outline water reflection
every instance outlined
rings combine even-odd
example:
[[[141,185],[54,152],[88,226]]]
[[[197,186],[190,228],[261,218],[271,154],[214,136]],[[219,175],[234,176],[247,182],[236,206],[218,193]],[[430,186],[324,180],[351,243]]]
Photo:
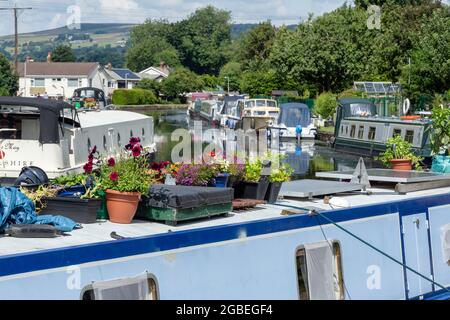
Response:
[[[351,170],[355,168],[358,162],[359,156],[337,152],[320,141],[304,140],[299,144],[295,141],[280,142],[280,152],[285,156],[285,160],[294,170],[295,178],[313,178],[316,172],[322,171]],[[156,158],[157,161],[171,160],[171,150],[178,142],[171,142],[171,133],[178,128],[193,129],[193,122],[188,120],[186,110],[164,110],[145,114],[153,116],[155,124],[155,139],[158,151]],[[368,168],[380,167],[380,163],[369,158],[364,158],[367,169]],[[203,129],[206,130],[212,127],[207,123],[203,123]]]

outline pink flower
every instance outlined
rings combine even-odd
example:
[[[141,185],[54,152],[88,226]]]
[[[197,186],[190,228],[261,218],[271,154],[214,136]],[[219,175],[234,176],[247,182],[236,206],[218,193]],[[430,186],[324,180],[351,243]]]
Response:
[[[112,172],[109,177],[112,181],[117,181],[119,177],[119,174],[116,172]]]
[[[115,159],[111,157],[111,158],[108,159],[108,166],[110,167],[114,167],[115,165]]]

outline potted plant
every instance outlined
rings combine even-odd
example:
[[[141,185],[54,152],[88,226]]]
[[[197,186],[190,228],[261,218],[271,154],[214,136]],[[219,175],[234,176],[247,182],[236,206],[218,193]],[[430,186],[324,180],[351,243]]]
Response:
[[[141,195],[147,193],[150,186],[153,180],[153,175],[149,173],[149,168],[147,160],[140,142],[139,138],[131,138],[129,144],[125,147],[131,154],[122,154],[117,159],[109,158],[107,162],[102,165],[100,169],[100,183],[106,194],[106,205],[110,220],[115,223],[128,224],[133,220],[137,210]]]
[[[416,156],[412,150],[412,145],[403,139],[400,135],[396,135],[395,137],[388,140],[387,143],[387,148],[385,152],[381,154],[376,159],[381,161],[385,166],[390,167],[394,170],[407,171],[412,170],[413,166],[417,171],[422,169],[421,165],[422,157]]]
[[[277,168],[272,169],[269,178],[269,185],[265,196],[265,200],[269,203],[274,203],[277,201],[283,182],[289,181],[294,170],[288,164],[284,164],[279,163]]]
[[[195,164],[183,164],[180,168],[176,174],[176,185],[193,186],[201,186],[205,187],[209,185],[215,185],[215,177],[217,174],[217,169],[210,165],[202,164],[201,165]]]
[[[433,172],[446,173],[450,173],[450,159],[449,155],[450,137],[450,108],[443,108],[444,102],[442,98],[438,96],[433,103],[432,116],[431,115],[432,122],[430,136],[431,145],[433,157],[432,168],[431,168]]]
[[[245,168],[243,187],[243,193],[242,197],[245,199],[249,199],[264,200],[265,194],[266,194],[269,182],[266,178],[262,179],[263,161],[259,158],[255,161],[247,161]]]

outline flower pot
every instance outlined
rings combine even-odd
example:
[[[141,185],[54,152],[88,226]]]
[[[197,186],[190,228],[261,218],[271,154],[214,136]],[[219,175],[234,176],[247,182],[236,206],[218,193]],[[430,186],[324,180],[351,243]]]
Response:
[[[220,173],[215,179],[215,187],[221,188],[225,188],[228,186],[228,182],[230,175],[226,173]]]
[[[268,187],[267,190],[265,197],[265,200],[269,203],[275,203],[277,200],[281,189],[282,183],[283,182],[271,182]]]
[[[129,224],[133,219],[136,213],[141,195],[137,192],[121,192],[113,190],[108,189],[106,192],[106,197],[107,211],[111,222],[123,224]]]
[[[244,189],[243,194],[241,198],[248,199],[264,200],[267,190],[269,183],[268,181],[261,180],[261,181],[257,183],[249,182],[243,182],[244,186]]]
[[[57,215],[62,214],[63,216],[71,219],[78,223],[85,224],[92,224],[97,222],[97,211],[101,208],[102,204],[102,199],[82,199],[75,197],[61,197],[45,197],[41,200],[45,203],[45,207],[42,210],[41,214],[46,215]]]
[[[408,171],[412,170],[412,161],[408,159],[394,159],[390,161],[391,163],[391,167],[393,170],[404,171]]]

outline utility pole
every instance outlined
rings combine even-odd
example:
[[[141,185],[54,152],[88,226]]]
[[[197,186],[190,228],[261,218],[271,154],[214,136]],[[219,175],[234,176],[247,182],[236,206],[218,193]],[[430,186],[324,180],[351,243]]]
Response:
[[[14,21],[14,25],[15,33],[14,31],[15,39],[14,59],[14,63],[15,71],[18,72],[18,45],[19,47],[18,38],[18,19],[19,13],[18,15],[18,10],[30,10],[33,8],[29,7],[15,7],[17,6],[10,8],[0,8],[1,11],[9,10],[13,11]]]

